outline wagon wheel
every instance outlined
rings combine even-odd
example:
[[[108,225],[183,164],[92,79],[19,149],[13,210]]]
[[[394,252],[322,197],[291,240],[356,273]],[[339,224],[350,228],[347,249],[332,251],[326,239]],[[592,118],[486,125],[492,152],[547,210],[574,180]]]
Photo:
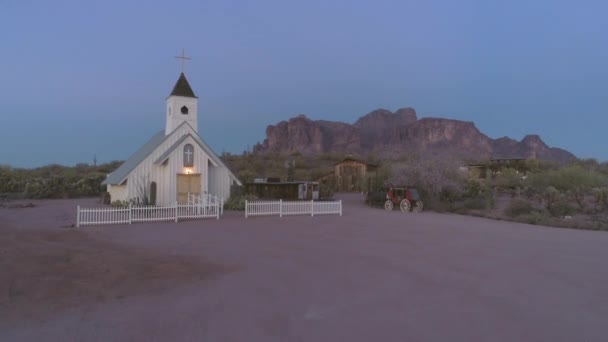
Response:
[[[394,210],[393,209],[393,204],[391,200],[387,200],[384,204],[384,206],[385,210],[390,211]]]
[[[403,199],[400,203],[400,208],[402,212],[409,212],[411,208],[411,204],[409,200],[405,199]]]
[[[417,200],[419,201],[416,201],[415,206],[414,206],[412,211],[417,213],[422,212],[423,208],[423,202],[421,200]]]

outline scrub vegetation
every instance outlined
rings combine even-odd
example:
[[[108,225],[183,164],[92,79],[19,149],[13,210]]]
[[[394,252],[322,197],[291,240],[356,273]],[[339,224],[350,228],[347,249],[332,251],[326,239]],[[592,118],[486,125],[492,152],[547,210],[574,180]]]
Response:
[[[102,188],[101,183],[105,178],[106,174],[116,169],[123,162],[117,161],[103,164],[96,166],[85,164],[79,164],[71,167],[54,164],[33,169],[15,168],[5,165],[0,165],[0,196],[7,198],[31,198],[35,199],[52,198],[69,198],[99,196],[105,189]]]
[[[601,163],[593,159],[584,159],[565,165],[560,165],[534,160],[527,161],[525,174],[509,168],[504,168],[482,179],[463,168],[466,162],[449,156],[428,156],[408,155],[388,160],[382,160],[371,154],[360,158],[379,166],[369,186],[376,191],[385,186],[396,185],[416,186],[424,201],[426,209],[441,212],[449,212],[536,224],[588,229],[608,230],[608,162]],[[101,184],[106,175],[116,169],[122,162],[116,161],[96,166],[81,163],[72,167],[51,165],[33,169],[25,169],[0,166],[0,196],[7,198],[64,198],[100,196],[105,190]],[[286,180],[291,176],[297,180],[315,180],[333,171],[333,165],[345,158],[345,154],[327,154],[314,156],[267,154],[262,155],[246,153],[241,155],[223,154],[222,159],[241,181],[250,182],[259,177]],[[226,204],[228,209],[242,209],[245,197],[235,188],[235,197]]]

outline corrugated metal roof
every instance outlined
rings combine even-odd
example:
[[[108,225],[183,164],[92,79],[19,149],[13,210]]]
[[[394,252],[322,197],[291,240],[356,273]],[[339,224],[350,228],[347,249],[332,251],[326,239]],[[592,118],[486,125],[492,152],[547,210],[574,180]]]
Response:
[[[138,150],[132,155],[117,169],[106,177],[102,184],[107,185],[107,184],[114,185],[122,183],[131,171],[136,167],[159,146],[162,144],[166,137],[164,131],[161,131],[156,134]]]

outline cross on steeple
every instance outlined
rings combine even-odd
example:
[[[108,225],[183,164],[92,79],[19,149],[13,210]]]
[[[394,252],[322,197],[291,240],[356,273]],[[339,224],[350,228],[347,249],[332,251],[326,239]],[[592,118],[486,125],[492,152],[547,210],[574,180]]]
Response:
[[[191,60],[191,58],[186,56],[185,57],[185,52],[183,48],[182,51],[182,55],[180,56],[175,56],[176,59],[181,59],[181,70],[182,74],[184,72],[184,68],[185,60]]]

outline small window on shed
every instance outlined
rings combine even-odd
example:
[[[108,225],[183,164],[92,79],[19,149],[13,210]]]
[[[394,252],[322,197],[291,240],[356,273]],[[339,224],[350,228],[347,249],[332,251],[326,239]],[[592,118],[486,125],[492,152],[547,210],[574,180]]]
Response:
[[[181,108],[181,113],[184,114],[188,114],[189,109],[187,108],[189,107],[183,106]]]

